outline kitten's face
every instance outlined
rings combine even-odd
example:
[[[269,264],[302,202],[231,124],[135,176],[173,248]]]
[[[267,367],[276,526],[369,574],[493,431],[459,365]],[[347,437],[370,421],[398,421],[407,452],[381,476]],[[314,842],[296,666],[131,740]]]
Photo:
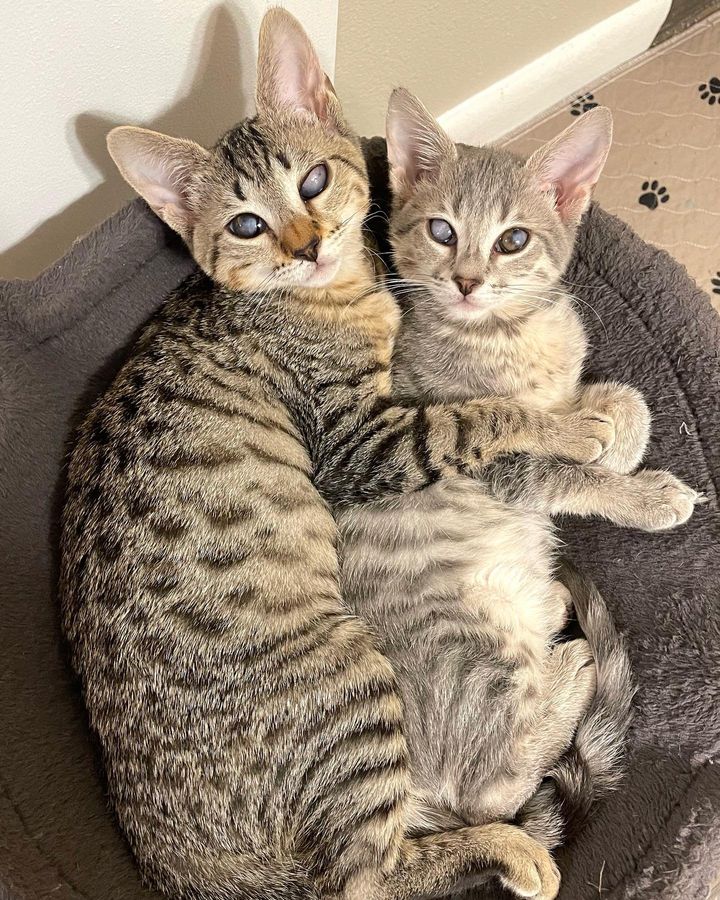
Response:
[[[504,151],[460,146],[456,158],[446,161],[433,181],[420,182],[406,203],[395,210],[391,223],[391,235],[397,268],[401,277],[430,286],[439,314],[451,319],[468,320],[481,319],[493,314],[504,316],[519,314],[527,307],[538,306],[538,292],[556,283],[568,263],[575,231],[560,220],[552,200],[520,162]]]
[[[370,201],[364,160],[357,141],[344,122],[339,102],[301,25],[286,11],[275,7],[266,14],[261,27],[258,59],[257,114],[229,131],[211,151],[192,142],[133,127],[115,128],[108,137],[109,150],[124,177],[148,202],[155,212],[184,238],[199,265],[219,283],[236,291],[315,290],[352,284],[369,269],[363,254],[362,225]]]
[[[199,212],[188,242],[195,257],[203,269],[217,281],[235,290],[258,290],[291,288],[320,288],[330,286],[339,274],[341,261],[362,251],[361,227],[368,208],[369,198],[363,157],[355,142],[304,117],[272,117],[260,115],[239,125],[223,137],[202,167],[193,173],[187,199]]]
[[[429,289],[415,293],[415,300],[446,320],[472,323],[492,317],[515,318],[553,301],[552,291],[569,262],[577,228],[609,149],[611,122],[607,110],[598,107],[525,162],[502,149],[455,146],[416,98],[401,89],[392,95],[388,116],[388,147],[394,196],[390,232],[396,266],[401,277]]]

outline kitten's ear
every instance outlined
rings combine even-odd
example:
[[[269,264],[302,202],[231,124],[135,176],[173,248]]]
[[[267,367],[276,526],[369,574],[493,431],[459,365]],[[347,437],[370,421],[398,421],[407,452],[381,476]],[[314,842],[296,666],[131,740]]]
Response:
[[[323,70],[315,50],[306,33],[298,21],[284,9],[277,7],[269,9],[261,23],[259,39],[256,104],[259,111],[267,112],[289,110],[312,115],[321,122],[339,131],[346,130],[339,101],[330,80]]]
[[[457,151],[454,144],[419,99],[404,88],[396,88],[389,99],[386,123],[387,150],[393,192],[401,197],[412,192],[418,182],[435,178],[443,161],[456,159]]]
[[[603,107],[597,107],[587,112],[555,138],[537,150],[527,161],[526,167],[535,173],[543,191],[554,191],[556,196],[556,207],[563,221],[569,224],[578,224],[590,201],[592,191],[600,176],[611,146],[613,125],[610,111]]]
[[[107,137],[108,150],[123,177],[148,203],[155,213],[186,240],[190,237],[195,221],[195,216],[188,204],[187,193],[191,173],[208,160],[210,153],[193,141],[171,137],[145,129],[123,125],[112,130]]]

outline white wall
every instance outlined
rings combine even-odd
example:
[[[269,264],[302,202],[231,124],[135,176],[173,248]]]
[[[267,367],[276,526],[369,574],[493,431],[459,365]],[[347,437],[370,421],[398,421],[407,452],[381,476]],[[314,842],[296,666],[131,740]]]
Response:
[[[537,0],[513,3],[506,0],[391,0],[341,0],[339,10],[336,85],[352,116],[351,121],[362,133],[377,133],[383,128],[385,100],[394,86],[403,85],[418,94],[433,114],[439,115],[634,1],[628,0]]]
[[[0,58],[2,62],[0,92],[3,126],[0,144],[0,277],[30,277],[60,256],[75,237],[89,230],[133,195],[117,174],[105,150],[105,133],[116,124],[135,123],[210,143],[250,110],[255,73],[256,42],[260,20],[269,0],[244,0],[240,3],[216,4],[201,0],[0,0]],[[338,0],[283,0],[282,5],[298,16],[310,34],[330,75],[334,72]]]

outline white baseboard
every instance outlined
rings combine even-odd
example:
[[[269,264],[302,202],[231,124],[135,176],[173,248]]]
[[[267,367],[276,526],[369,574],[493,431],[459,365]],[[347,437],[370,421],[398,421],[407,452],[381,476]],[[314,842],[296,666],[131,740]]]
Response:
[[[580,34],[439,116],[440,123],[456,141],[477,145],[493,142],[535,118],[541,113],[646,50],[652,42],[669,12],[672,0],[639,0]]]

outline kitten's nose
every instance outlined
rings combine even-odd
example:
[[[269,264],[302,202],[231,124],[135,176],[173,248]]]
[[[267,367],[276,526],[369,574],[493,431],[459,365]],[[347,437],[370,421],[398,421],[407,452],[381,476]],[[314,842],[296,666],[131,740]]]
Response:
[[[320,241],[320,237],[318,235],[314,235],[303,247],[298,248],[293,251],[293,256],[297,259],[302,259],[314,262],[317,260]]]
[[[480,280],[475,280],[457,277],[452,280],[454,280],[460,291],[463,296],[469,295],[475,287],[481,284]]]

